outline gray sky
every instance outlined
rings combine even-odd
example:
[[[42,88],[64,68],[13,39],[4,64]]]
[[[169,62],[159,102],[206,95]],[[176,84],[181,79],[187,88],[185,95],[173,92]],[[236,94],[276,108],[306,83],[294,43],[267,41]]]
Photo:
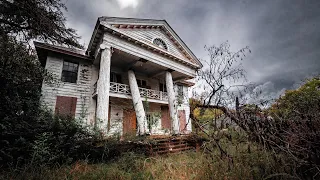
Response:
[[[311,75],[320,74],[320,0],[206,0],[89,0],[66,0],[66,4],[68,11],[66,14],[69,26],[77,30],[79,35],[82,37],[81,42],[87,45],[98,17],[103,16],[116,16],[121,17],[144,18],[165,19],[195,54],[199,58],[206,58],[206,53],[204,50],[204,45],[218,45],[223,42],[228,40],[231,45],[231,49],[235,51],[242,47],[249,46],[252,52],[244,61],[244,66],[246,70],[249,81],[256,83],[270,96],[278,96],[283,90],[292,88],[294,84]]]

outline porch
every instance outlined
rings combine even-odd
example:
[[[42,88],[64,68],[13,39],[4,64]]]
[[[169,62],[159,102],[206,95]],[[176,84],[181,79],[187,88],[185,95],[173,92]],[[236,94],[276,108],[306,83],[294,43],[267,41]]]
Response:
[[[109,100],[110,98],[131,99],[134,110],[132,114],[127,116],[132,118],[135,113],[136,121],[136,130],[141,135],[151,133],[147,122],[149,114],[146,111],[144,102],[148,102],[165,105],[168,113],[167,117],[170,121],[171,129],[171,134],[180,134],[179,122],[177,109],[176,98],[177,94],[174,89],[175,87],[174,83],[181,80],[192,78],[192,76],[182,72],[175,71],[173,67],[169,69],[162,64],[158,64],[117,49],[109,47],[101,52],[95,60],[94,65],[97,70],[96,78],[92,79],[94,80],[92,95],[96,100],[96,118],[101,122],[99,126],[105,131],[105,127],[109,125],[108,119]],[[187,119],[184,112],[184,119]]]

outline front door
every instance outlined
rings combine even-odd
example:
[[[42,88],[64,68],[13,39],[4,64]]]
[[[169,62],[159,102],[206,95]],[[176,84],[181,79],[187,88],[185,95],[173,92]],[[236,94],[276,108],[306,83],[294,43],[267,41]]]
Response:
[[[123,135],[135,135],[137,130],[137,125],[136,114],[134,110],[130,109],[124,109],[123,116]]]

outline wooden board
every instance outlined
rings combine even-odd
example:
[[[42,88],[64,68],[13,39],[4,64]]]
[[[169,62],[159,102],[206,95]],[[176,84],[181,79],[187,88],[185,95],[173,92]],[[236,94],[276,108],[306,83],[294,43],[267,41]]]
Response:
[[[180,132],[186,131],[186,117],[185,110],[178,110],[178,116],[179,120],[180,124],[179,122],[180,126]]]
[[[76,97],[58,96],[57,97],[56,102],[55,113],[59,115],[66,116],[70,116],[74,117],[75,115],[76,109],[77,99]]]
[[[161,120],[162,128],[167,129],[171,130],[169,129],[171,129],[171,124],[169,112],[169,107],[167,106],[161,106]]]
[[[129,135],[127,134],[133,135],[135,134],[137,129],[137,125],[136,114],[134,110],[130,109],[124,109],[123,114],[123,135]]]

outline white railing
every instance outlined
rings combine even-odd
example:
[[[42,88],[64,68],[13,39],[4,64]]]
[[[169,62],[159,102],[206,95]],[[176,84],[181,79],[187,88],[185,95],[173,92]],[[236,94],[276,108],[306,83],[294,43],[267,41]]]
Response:
[[[112,82],[110,82],[110,92],[112,92],[117,93],[130,95],[131,93],[130,94],[130,89],[129,85],[123,84]]]
[[[164,100],[168,100],[168,96],[167,92],[164,92],[160,91],[162,94],[162,98],[160,99]]]
[[[168,97],[167,92],[164,92],[150,89],[142,88],[139,87],[140,95],[143,98],[147,98],[161,100],[168,100]],[[111,82],[110,83],[110,92],[122,94],[129,95],[131,94],[129,85],[119,83]],[[96,95],[97,91],[97,83],[95,83],[94,86],[94,90],[93,94]]]

